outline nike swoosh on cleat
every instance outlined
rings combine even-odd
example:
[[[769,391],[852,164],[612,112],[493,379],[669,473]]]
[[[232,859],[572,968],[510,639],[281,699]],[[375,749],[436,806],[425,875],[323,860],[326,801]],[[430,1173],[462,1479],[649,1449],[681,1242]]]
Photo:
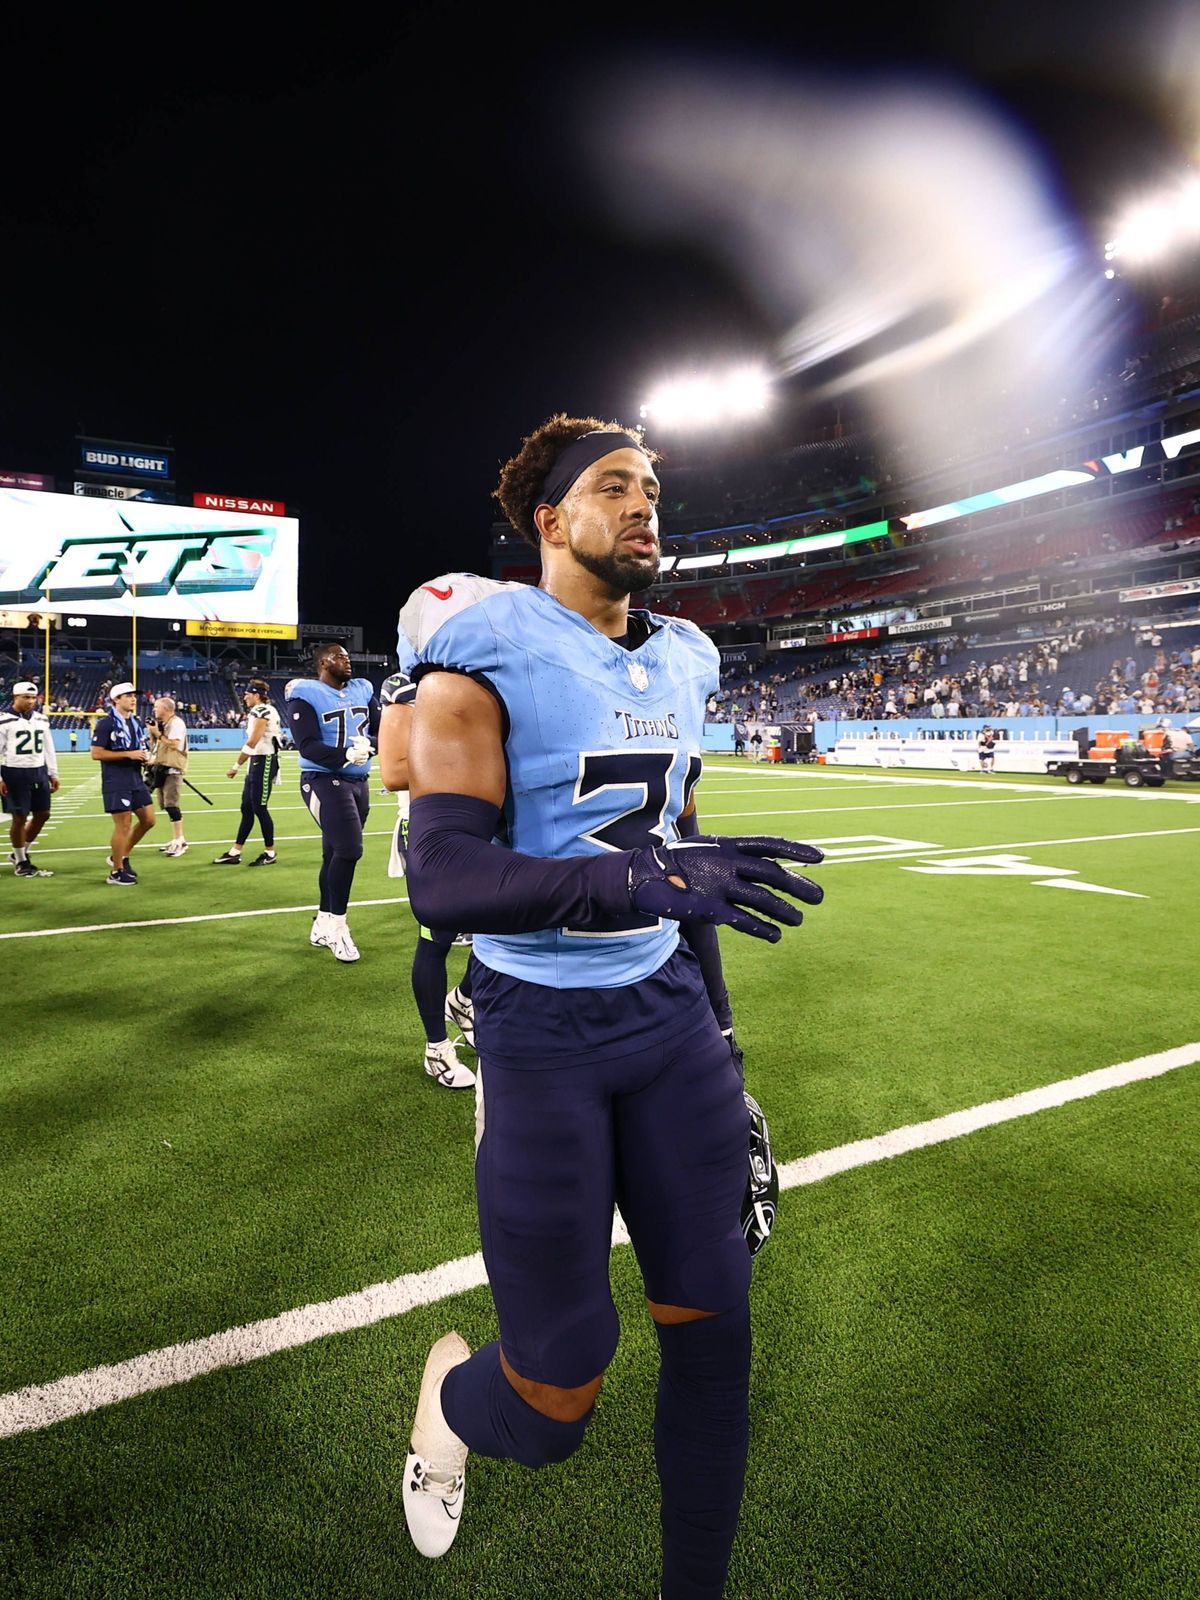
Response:
[[[447,600],[453,595],[453,587],[447,587],[444,591],[432,585],[423,585],[422,587],[425,591],[430,593],[436,598],[443,601]]]
[[[445,1512],[450,1519],[455,1521],[459,1520],[461,1513],[461,1501],[457,1511],[452,1511],[448,1503],[443,1500],[442,1502]]]

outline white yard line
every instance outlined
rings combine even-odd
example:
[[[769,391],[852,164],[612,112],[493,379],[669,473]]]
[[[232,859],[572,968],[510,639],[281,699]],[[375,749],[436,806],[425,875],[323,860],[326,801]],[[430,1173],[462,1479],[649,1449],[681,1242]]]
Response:
[[[1007,852],[1081,844],[1118,842],[1132,839],[1197,834],[1199,827],[1150,830],[1137,832],[1031,840],[983,845],[975,844],[953,847],[928,846],[917,849],[899,849],[892,853],[882,853],[878,847],[861,855],[848,854],[827,860],[821,868],[872,861],[886,862],[946,855]],[[189,916],[4,932],[0,932],[0,941],[81,934],[127,928],[162,926],[314,911],[311,905],[277,907]],[[407,896],[352,902],[350,908],[407,903]],[[48,850],[39,854],[58,854],[66,851]],[[810,841],[820,846],[821,840]]]
[[[927,857],[958,854],[991,854],[1047,847],[1051,848],[1076,844],[1120,842],[1125,840],[1200,833],[1200,826],[1100,835],[1028,840],[1009,843],[972,844],[968,846],[923,848],[915,850],[898,850],[895,854],[865,853],[861,856],[849,854],[824,862],[819,870],[835,865],[854,864],[867,860],[888,862],[914,857]],[[820,847],[820,839],[809,841]]]
[[[729,813],[711,812],[699,806],[698,811],[702,825],[712,819],[721,820],[750,816],[837,815],[868,811],[881,815],[889,815],[894,811],[919,809],[923,810],[955,807],[1069,802],[1082,796],[1064,794],[953,801],[936,800],[910,803],[902,802],[891,804],[837,805],[799,809],[780,807],[761,812],[748,813],[744,811]]]
[[[320,1338],[365,1327],[482,1286],[487,1281],[481,1253],[477,1253],[332,1299],[46,1383],[0,1395],[0,1437],[35,1431],[118,1402],[315,1341]],[[781,1189],[790,1189],[1056,1107],[1138,1081],[1147,1080],[1200,1061],[1200,1043],[1195,1043],[1121,1063],[792,1161],[780,1169]],[[614,1245],[629,1242],[619,1217],[613,1231]]]
[[[314,914],[318,908],[311,903],[304,905],[255,909],[177,917],[126,921],[94,925],[86,925],[0,933],[0,939],[21,939],[101,932],[133,928],[143,928],[300,913]],[[348,910],[371,906],[408,904],[408,896],[389,898],[351,901]]]
[[[107,854],[110,848],[110,838],[105,838],[102,842],[87,846],[57,847],[47,850],[39,850],[37,854],[93,853],[100,852]],[[319,831],[314,830],[303,835],[291,836],[276,835],[276,842],[302,842],[321,843],[322,837]],[[223,833],[213,838],[192,838],[189,842],[191,851],[221,844],[227,842],[227,834]],[[394,826],[386,829],[364,830],[364,837],[392,837]],[[138,846],[142,853],[140,860],[157,853],[157,845]]]

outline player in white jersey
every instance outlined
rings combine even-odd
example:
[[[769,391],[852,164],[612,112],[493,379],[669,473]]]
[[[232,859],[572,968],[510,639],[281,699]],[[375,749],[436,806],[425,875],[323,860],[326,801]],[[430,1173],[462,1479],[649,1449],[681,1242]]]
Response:
[[[254,679],[249,682],[242,698],[247,712],[245,741],[227,775],[231,779],[248,763],[248,768],[243,785],[240,822],[235,841],[214,863],[223,865],[240,864],[243,847],[257,818],[260,825],[264,848],[249,866],[273,865],[277,859],[274,844],[274,824],[268,809],[269,798],[279,773],[280,723],[279,713],[269,700],[270,686],[264,679]]]
[[[10,818],[11,861],[16,876],[26,878],[53,876],[48,870],[35,867],[29,859],[29,848],[50,816],[51,794],[59,789],[57,756],[48,719],[36,710],[39,690],[31,680],[14,684],[11,713],[0,713],[0,799]]]

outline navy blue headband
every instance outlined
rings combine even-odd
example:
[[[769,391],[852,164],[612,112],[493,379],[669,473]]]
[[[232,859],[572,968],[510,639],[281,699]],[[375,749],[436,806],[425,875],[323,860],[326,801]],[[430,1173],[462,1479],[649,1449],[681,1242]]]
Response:
[[[645,450],[640,441],[628,433],[608,430],[592,430],[569,443],[556,459],[542,485],[538,504],[558,505],[587,468],[610,453],[623,448]]]

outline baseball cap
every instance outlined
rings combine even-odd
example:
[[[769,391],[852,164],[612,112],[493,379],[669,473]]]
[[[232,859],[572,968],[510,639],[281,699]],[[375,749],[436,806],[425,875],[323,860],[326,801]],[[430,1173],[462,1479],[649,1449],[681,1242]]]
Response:
[[[36,694],[40,693],[38,685],[31,681],[21,681],[13,685],[11,692],[14,695],[27,694]]]
[[[124,694],[137,692],[136,687],[132,682],[122,682],[112,686],[109,692],[109,696],[110,700],[114,700],[118,697]]]

